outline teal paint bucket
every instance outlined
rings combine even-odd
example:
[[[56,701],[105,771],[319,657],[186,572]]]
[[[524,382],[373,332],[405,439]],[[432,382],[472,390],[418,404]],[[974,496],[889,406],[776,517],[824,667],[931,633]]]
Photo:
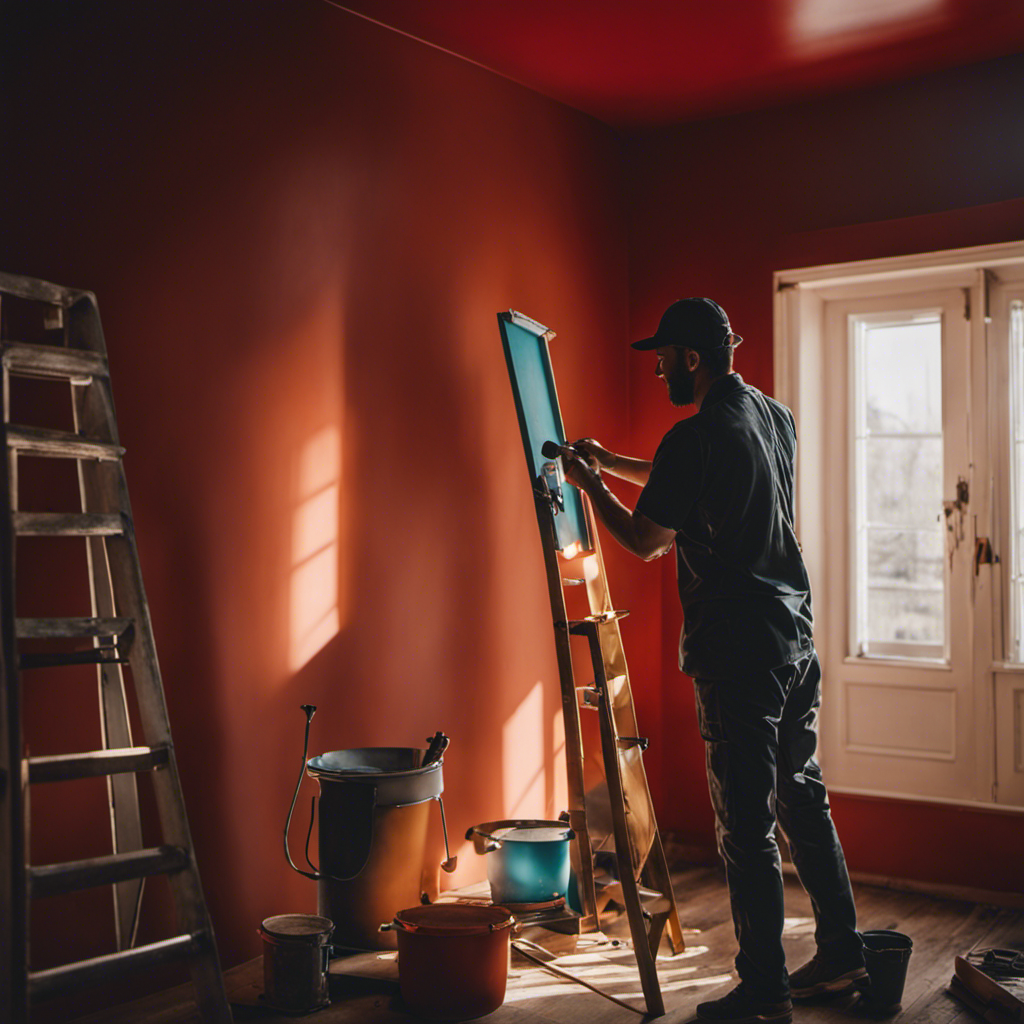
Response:
[[[561,820],[509,819],[476,825],[467,831],[466,838],[473,842],[477,853],[486,855],[488,880],[494,904],[515,907],[534,905],[565,899],[570,877],[570,843],[575,837],[574,831]]]
[[[909,936],[892,930],[872,930],[861,933],[864,944],[865,965],[870,983],[865,999],[868,1009],[877,1014],[897,1012],[900,1008],[913,944]]]

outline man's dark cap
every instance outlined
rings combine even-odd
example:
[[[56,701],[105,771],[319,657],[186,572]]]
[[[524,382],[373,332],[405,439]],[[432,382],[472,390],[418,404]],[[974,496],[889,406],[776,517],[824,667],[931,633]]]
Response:
[[[728,347],[736,347],[744,339],[732,332],[726,312],[713,300],[701,297],[692,297],[679,300],[670,305],[662,317],[655,335],[632,343],[633,348],[639,350],[651,350],[661,347],[686,347],[699,352],[709,352]]]

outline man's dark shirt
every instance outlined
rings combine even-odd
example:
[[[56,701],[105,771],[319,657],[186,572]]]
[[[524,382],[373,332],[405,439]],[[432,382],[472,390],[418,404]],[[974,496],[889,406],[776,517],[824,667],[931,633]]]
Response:
[[[680,668],[694,678],[723,679],[770,669],[794,662],[813,647],[809,581],[793,528],[796,434],[792,413],[732,373],[713,382],[696,414],[676,424],[664,437],[654,457],[650,478],[639,498],[636,510],[664,528],[675,530],[679,592],[685,619],[680,644]]]

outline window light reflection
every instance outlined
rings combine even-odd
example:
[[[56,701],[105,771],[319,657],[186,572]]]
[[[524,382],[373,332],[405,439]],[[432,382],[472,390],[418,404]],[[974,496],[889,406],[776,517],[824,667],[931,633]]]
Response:
[[[326,427],[307,439],[299,455],[298,502],[292,518],[292,565],[291,578],[289,668],[298,671],[341,630],[338,583],[339,573],[339,526],[341,455],[340,434],[336,427]]]
[[[545,777],[543,692],[542,683],[538,681],[505,723],[502,730],[503,799],[506,814],[510,817],[544,817],[546,775]]]

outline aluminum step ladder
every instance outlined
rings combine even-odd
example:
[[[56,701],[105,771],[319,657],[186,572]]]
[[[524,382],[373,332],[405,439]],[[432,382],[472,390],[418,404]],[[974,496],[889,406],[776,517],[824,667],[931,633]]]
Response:
[[[8,339],[0,331],[6,459],[0,460],[0,886],[0,970],[8,984],[0,985],[0,1021],[23,1024],[38,1001],[173,960],[188,960],[202,1020],[215,1024],[232,1021],[211,924],[202,892],[177,769],[148,606],[143,588],[112,398],[106,352],[95,295],[33,279],[0,273],[0,314],[16,308],[42,317],[41,344]],[[37,668],[96,664],[103,749],[41,757],[24,757],[21,716],[22,674]],[[98,776],[107,778],[113,853],[67,863],[39,865],[26,863],[30,787]],[[29,952],[29,900],[108,884],[113,889],[116,949],[109,954],[42,970],[31,970]],[[15,552],[23,537],[74,536],[85,538],[93,614],[87,617],[21,618],[15,607]],[[76,460],[81,501],[80,512],[21,511],[18,502],[18,466],[26,458]],[[28,377],[69,382],[75,432],[10,422],[12,397]],[[144,878],[159,874],[167,875],[176,905],[179,934],[140,946],[135,941]],[[152,775],[162,843],[148,849],[143,844],[136,775],[144,772]],[[145,744],[133,743],[122,665],[129,665]],[[33,651],[19,652],[20,641],[32,641]]]

